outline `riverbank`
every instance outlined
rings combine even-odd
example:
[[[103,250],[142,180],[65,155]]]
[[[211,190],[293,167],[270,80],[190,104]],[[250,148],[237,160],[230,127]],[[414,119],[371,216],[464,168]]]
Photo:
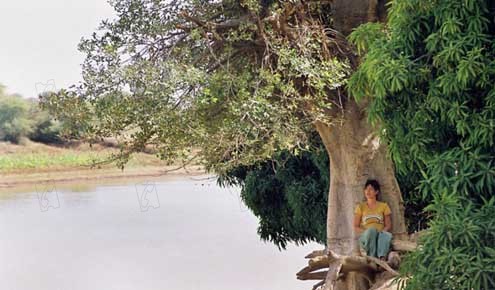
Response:
[[[114,164],[108,164],[102,165],[97,168],[91,168],[90,164],[94,161],[101,161],[118,152],[118,149],[97,145],[82,144],[71,147],[50,146],[43,144],[28,141],[25,145],[18,145],[5,142],[0,142],[0,189],[32,185],[42,182],[51,181],[59,183],[87,180],[94,180],[141,177],[158,177],[168,175],[202,175],[206,173],[200,165],[192,165],[182,168],[178,165],[168,165],[153,154],[143,153],[136,153],[122,171]]]

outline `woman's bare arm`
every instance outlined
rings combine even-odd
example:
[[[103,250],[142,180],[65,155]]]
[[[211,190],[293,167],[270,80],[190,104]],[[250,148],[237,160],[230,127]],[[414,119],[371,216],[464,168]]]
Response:
[[[361,215],[357,214],[355,214],[354,219],[354,229],[357,234],[360,234],[365,230],[360,227],[361,221]]]
[[[383,231],[385,231],[390,232],[392,227],[391,215],[386,215],[384,219],[384,227]]]

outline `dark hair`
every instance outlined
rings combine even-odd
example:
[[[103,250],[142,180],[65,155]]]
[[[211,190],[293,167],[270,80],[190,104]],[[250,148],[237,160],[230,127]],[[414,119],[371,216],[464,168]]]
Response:
[[[380,186],[377,180],[373,179],[368,179],[365,184],[364,188],[365,188],[369,185],[371,185],[374,189],[376,191],[380,192]]]

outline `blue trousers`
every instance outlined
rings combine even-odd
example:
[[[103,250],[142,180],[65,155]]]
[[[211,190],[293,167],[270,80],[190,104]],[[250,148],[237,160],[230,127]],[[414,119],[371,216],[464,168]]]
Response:
[[[366,251],[366,256],[379,257],[387,257],[388,253],[390,249],[390,245],[392,238],[392,234],[388,232],[383,231],[379,232],[374,228],[371,227],[364,231],[359,237],[359,243],[362,248]]]

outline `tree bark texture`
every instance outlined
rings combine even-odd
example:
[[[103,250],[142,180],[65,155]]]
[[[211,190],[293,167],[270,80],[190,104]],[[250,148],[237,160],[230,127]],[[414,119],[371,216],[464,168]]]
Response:
[[[393,163],[388,157],[385,144],[381,143],[375,131],[367,121],[365,108],[352,100],[348,100],[342,116],[342,121],[331,125],[320,122],[314,123],[322,139],[330,158],[330,182],[327,218],[327,249],[340,255],[360,255],[357,241],[358,236],[353,229],[354,210],[358,204],[364,200],[363,187],[367,179],[377,179],[381,186],[380,200],[388,203],[392,212],[392,232],[395,239],[405,239],[407,235],[404,216],[404,208],[400,190],[396,179]],[[333,289],[363,290],[371,286],[368,282],[373,279],[368,273],[350,272],[345,278],[339,277],[338,282],[334,284]],[[330,266],[329,273],[333,270]],[[327,276],[327,281],[332,278]]]
[[[366,114],[355,101],[349,101],[344,112],[343,120],[340,124],[328,125],[320,122],[316,122],[316,127],[328,152],[330,159],[330,184],[328,204],[327,227],[327,247],[338,254],[348,255],[357,250],[355,241],[357,237],[353,229],[354,208],[364,200],[363,188],[366,179],[377,179],[382,187],[379,199],[388,203],[392,211],[392,232],[395,238],[405,238],[406,232],[403,202],[398,184],[396,180],[394,166],[387,154],[386,145],[380,142],[373,129],[366,119]]]
[[[334,0],[332,4],[333,23],[334,29],[347,36],[352,30],[358,26],[367,22],[384,22],[386,19],[386,0]]]
[[[366,102],[358,104],[350,95],[340,113],[333,114],[342,116],[341,121],[330,124],[315,122],[316,128],[325,146],[330,159],[330,184],[328,201],[327,224],[327,253],[335,253],[339,255],[360,255],[357,240],[358,236],[353,229],[354,210],[357,205],[364,200],[363,188],[366,179],[377,179],[382,187],[379,199],[388,203],[392,212],[392,233],[395,239],[406,239],[407,235],[405,223],[403,200],[395,175],[393,162],[388,158],[386,144],[381,143],[374,129],[367,121]],[[333,0],[332,5],[332,15],[334,29],[346,36],[355,28],[366,22],[386,21],[386,0]],[[340,290],[364,290],[371,288],[376,277],[372,271],[350,271],[343,277],[338,276],[342,266],[341,260],[336,259],[329,264],[329,269],[325,284],[325,289]]]

